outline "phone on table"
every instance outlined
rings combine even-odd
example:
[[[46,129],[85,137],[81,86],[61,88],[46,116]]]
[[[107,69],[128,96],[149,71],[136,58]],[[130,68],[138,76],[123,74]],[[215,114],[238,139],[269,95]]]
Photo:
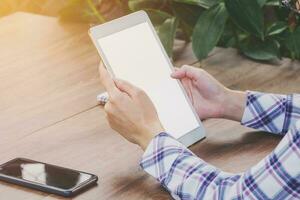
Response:
[[[45,192],[55,194],[66,197],[70,197],[75,195],[96,184],[98,179],[99,178],[95,175],[75,170],[53,165],[40,162],[28,159],[22,158],[17,158],[0,165],[0,180],[14,184],[30,188],[39,190]]]

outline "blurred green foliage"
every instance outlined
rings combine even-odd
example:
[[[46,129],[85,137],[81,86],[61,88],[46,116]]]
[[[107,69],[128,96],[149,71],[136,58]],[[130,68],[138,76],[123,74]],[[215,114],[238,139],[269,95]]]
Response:
[[[110,19],[105,16],[110,16],[117,17],[132,12],[140,10],[144,10],[148,13],[167,52],[171,56],[175,38],[177,38],[192,42],[194,52],[199,60],[206,58],[210,51],[216,46],[237,48],[242,53],[246,56],[252,59],[257,60],[267,61],[275,59],[279,59],[284,56],[294,59],[300,59],[300,35],[299,16],[294,12],[283,7],[278,0],[139,0],[117,1],[111,0],[107,1],[91,0],[70,0],[68,5],[62,10],[61,15],[62,19],[66,20],[78,20],[95,23],[102,23]],[[114,13],[110,9],[103,10],[109,5],[115,10],[119,10]]]
[[[129,9],[127,5],[127,1],[115,0],[69,0],[67,4],[64,8],[59,11],[61,19],[65,21],[88,22],[94,24],[98,24],[129,13]]]
[[[201,60],[204,59],[215,46],[228,47],[236,48],[244,55],[252,59],[266,61],[288,57],[295,59],[300,59],[300,22],[299,15],[292,11],[282,6],[279,0],[0,0],[0,15],[4,15],[14,9],[32,11],[39,13],[54,14],[58,13],[62,21],[82,22],[93,24],[99,24],[135,11],[144,10],[148,13],[167,52],[171,57],[175,38],[184,40],[188,42],[192,42],[194,54]],[[290,2],[294,2],[298,0],[290,0]],[[24,6],[27,4],[31,6]]]

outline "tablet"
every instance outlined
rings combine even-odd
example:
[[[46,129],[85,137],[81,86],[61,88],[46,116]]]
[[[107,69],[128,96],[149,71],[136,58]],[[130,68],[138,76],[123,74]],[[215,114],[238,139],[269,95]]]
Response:
[[[89,32],[92,39],[101,57],[104,64],[113,77],[125,80],[144,90],[153,102],[156,108],[160,120],[167,133],[185,145],[189,146],[205,137],[203,126],[186,94],[180,81],[172,79],[170,75],[174,69],[146,12],[139,11],[134,13],[98,26],[92,27]]]

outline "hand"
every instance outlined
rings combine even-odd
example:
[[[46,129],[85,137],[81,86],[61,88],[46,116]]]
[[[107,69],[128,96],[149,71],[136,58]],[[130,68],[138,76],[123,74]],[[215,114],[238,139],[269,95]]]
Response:
[[[229,89],[224,86],[209,74],[202,69],[197,68],[185,65],[181,68],[174,71],[171,75],[174,79],[179,79],[183,85],[183,86],[197,113],[201,119],[216,118],[225,118],[233,120],[240,121],[242,117],[244,111],[246,99],[246,94],[243,92],[234,91]]]
[[[107,71],[102,64],[99,67],[99,69],[101,82],[104,86],[109,95],[109,101],[106,103],[104,108],[107,115],[107,118],[111,128],[121,134],[124,138],[133,143],[138,144],[141,148],[145,150],[152,138],[164,130],[159,119],[155,108],[149,97],[147,96],[145,92],[125,81],[119,80],[113,80]]]

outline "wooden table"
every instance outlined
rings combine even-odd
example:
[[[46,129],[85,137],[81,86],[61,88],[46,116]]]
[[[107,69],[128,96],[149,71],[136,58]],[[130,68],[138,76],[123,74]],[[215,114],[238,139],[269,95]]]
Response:
[[[17,13],[0,20],[0,161],[2,163],[16,157],[24,157],[85,171],[97,174],[100,178],[98,186],[74,198],[83,200],[116,199],[130,200],[137,199],[170,199],[169,194],[163,190],[155,180],[140,169],[138,165],[142,152],[138,147],[127,142],[109,128],[102,108],[98,106],[95,98],[98,93],[103,92],[103,88],[99,82],[97,68],[99,57],[87,34],[87,29],[86,25],[70,24],[61,24],[54,18],[22,13]],[[234,49],[215,49],[208,59],[199,64],[193,56],[190,45],[183,47],[180,43],[176,48],[177,59],[174,65],[189,64],[200,65],[227,86],[231,88],[243,90],[247,89],[283,93],[300,92],[299,63],[286,59],[274,65],[256,63],[242,57]],[[208,162],[230,172],[240,172],[255,164],[265,156],[271,152],[281,137],[244,128],[234,121],[216,120],[205,120],[204,125],[207,131],[207,139],[191,147],[192,151]],[[0,200],[10,199],[17,200],[64,199],[57,196],[31,190],[9,184],[0,183]]]

